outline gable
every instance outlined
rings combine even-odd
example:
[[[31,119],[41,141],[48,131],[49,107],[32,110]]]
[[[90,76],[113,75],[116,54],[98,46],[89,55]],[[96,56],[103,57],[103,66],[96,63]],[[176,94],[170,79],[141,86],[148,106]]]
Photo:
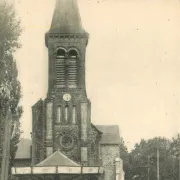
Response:
[[[35,166],[81,166],[79,165],[60,152],[58,151],[55,152],[47,158]]]

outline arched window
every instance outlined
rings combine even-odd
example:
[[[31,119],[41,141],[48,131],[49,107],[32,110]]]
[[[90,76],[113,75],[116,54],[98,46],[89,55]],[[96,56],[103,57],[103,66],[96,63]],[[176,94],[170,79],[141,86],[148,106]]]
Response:
[[[76,88],[77,86],[77,64],[78,54],[76,50],[73,49],[69,51],[68,54],[69,59],[68,74],[68,87],[72,88]]]
[[[66,53],[64,49],[58,49],[56,55],[56,84],[61,87],[65,87],[65,59]]]
[[[60,123],[61,121],[61,109],[60,105],[57,109],[57,120],[56,118],[57,123]]]
[[[72,124],[76,124],[76,106],[73,106],[72,113]]]
[[[57,52],[57,58],[64,58],[66,54],[65,50],[63,49],[58,49]]]
[[[72,58],[77,58],[78,54],[76,50],[72,49],[74,50],[70,50],[69,53],[69,57]]]
[[[66,124],[68,121],[68,106],[65,106],[65,112],[64,117]]]

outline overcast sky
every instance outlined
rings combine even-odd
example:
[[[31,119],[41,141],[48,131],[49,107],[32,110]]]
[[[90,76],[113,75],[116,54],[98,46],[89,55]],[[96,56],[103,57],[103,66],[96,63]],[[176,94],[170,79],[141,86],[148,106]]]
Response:
[[[97,124],[119,124],[121,135],[130,149],[133,147],[134,143],[139,142],[141,138],[151,138],[155,136],[160,136],[171,137],[180,131],[180,30],[180,1],[176,0],[78,0],[83,26],[90,35],[89,43],[87,48],[86,61],[86,70],[87,92],[92,104],[92,123]],[[31,127],[31,107],[38,99],[46,97],[47,89],[47,50],[44,43],[44,33],[49,30],[54,6],[54,0],[16,0],[16,7],[18,14],[21,19],[24,31],[21,37],[22,48],[16,54],[19,76],[22,86],[22,91],[23,97],[21,102],[24,108],[24,113],[21,119],[22,129],[24,130],[23,137],[30,137]]]

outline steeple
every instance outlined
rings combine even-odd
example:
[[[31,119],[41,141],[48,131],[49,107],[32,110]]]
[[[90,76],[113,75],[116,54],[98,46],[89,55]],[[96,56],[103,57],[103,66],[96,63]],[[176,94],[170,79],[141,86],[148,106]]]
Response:
[[[85,33],[84,29],[83,29],[80,16],[78,7],[77,2],[76,0],[56,0],[56,4],[52,21],[50,31],[49,29],[49,33],[53,33],[68,34],[80,34]]]
[[[46,46],[48,47],[49,53],[49,86],[48,93],[50,94],[54,93],[58,89],[83,89],[85,92],[85,54],[89,36],[87,32],[83,29],[80,16],[78,7],[77,0],[56,0],[56,4],[54,12],[50,29],[46,34],[45,39]]]

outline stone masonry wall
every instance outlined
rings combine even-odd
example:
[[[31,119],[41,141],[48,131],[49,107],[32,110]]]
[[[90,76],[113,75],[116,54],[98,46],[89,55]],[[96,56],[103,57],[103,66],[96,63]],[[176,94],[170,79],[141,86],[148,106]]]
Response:
[[[98,166],[100,161],[99,152],[99,142],[100,142],[98,138],[99,133],[98,132],[92,125],[88,135],[89,142],[88,143],[88,165],[91,166]]]
[[[115,159],[118,157],[120,157],[120,153],[119,146],[117,145],[101,145],[101,153],[102,161],[102,165],[104,168],[104,180],[116,180],[116,174],[115,163]]]

